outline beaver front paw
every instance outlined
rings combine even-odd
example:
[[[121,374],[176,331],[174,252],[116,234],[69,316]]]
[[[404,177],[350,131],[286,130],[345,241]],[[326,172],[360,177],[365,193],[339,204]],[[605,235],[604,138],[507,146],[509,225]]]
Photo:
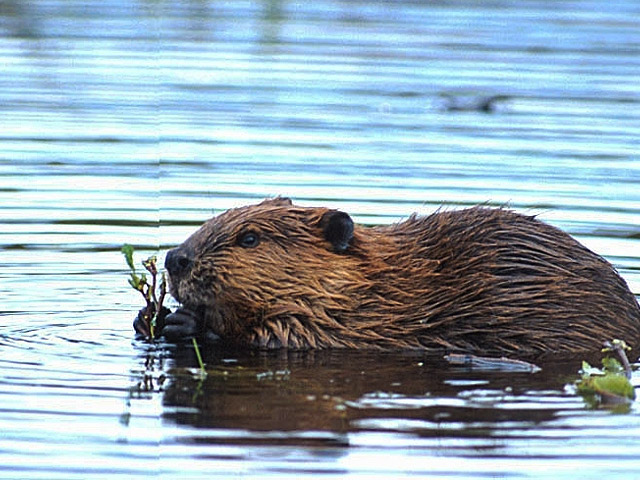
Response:
[[[170,342],[177,342],[190,339],[197,336],[199,332],[199,326],[200,320],[198,315],[189,309],[180,308],[165,317],[163,327],[160,331],[160,335]]]
[[[150,329],[150,319],[153,315],[149,313],[149,306],[141,309],[133,323],[133,326],[137,336],[147,338],[152,337]],[[166,316],[172,312],[169,309],[163,306],[160,312],[157,316],[156,323],[156,331],[161,330]]]
[[[180,308],[175,311],[165,316],[163,324],[159,330],[160,334],[169,342],[178,343],[195,337],[200,341],[206,343],[213,343],[218,341],[219,337],[210,330],[206,328],[201,315],[191,310]]]

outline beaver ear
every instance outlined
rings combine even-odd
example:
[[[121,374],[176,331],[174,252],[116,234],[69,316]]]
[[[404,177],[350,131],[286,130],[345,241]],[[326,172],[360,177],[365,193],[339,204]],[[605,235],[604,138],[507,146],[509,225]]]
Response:
[[[324,239],[331,243],[335,251],[339,253],[346,251],[353,237],[354,227],[354,223],[350,216],[343,212],[335,210],[330,210],[323,215],[319,224],[323,230]]]
[[[277,196],[275,197],[266,199],[261,202],[260,205],[286,206],[293,206],[292,200],[290,198],[286,197]]]

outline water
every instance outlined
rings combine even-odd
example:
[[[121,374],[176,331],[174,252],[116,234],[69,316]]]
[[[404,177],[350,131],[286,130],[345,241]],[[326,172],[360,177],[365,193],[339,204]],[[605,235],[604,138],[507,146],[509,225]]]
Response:
[[[210,215],[275,194],[290,195],[297,203],[342,208],[367,225],[393,222],[413,213],[485,203],[510,206],[560,226],[617,266],[635,294],[640,294],[640,88],[640,5],[630,0],[452,2],[203,2],[4,0],[0,5],[0,279],[0,478],[148,478],[163,474],[168,477],[383,478],[576,478],[639,478],[640,413],[636,404],[621,413],[589,408],[570,386],[577,377],[579,361],[545,363],[541,374],[470,372],[421,355],[320,352],[305,354],[207,351],[208,378],[200,380],[192,352],[133,340],[131,322],[141,300],[128,288],[120,245],[134,243],[140,259],[179,243]]]

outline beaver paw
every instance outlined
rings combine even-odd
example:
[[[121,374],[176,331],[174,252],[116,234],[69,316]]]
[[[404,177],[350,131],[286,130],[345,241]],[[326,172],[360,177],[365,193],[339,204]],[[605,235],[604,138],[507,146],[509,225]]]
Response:
[[[187,309],[180,308],[165,317],[163,327],[160,331],[160,335],[164,336],[165,339],[170,342],[177,342],[190,339],[197,336],[199,332],[199,316],[194,312]]]
[[[178,308],[175,312],[171,313],[164,318],[164,323],[159,333],[169,342],[178,343],[195,337],[200,341],[206,343],[216,343],[220,338],[211,331],[205,328],[201,316],[197,313],[184,308]]]
[[[137,337],[151,338],[149,322],[150,315],[147,307],[141,309],[133,323],[133,326]],[[163,306],[156,320],[156,329],[161,329],[164,324],[164,320],[167,315],[171,313],[169,309]]]
[[[145,338],[150,336],[148,325],[144,318],[145,312],[146,314],[146,309],[141,309],[138,314],[133,323],[133,326],[136,333],[136,337],[145,337]]]

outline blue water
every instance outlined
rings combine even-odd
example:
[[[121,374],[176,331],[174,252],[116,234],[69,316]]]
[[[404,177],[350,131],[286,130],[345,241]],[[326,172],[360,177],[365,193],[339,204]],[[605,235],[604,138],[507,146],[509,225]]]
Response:
[[[346,210],[360,223],[391,223],[412,214],[479,204],[506,205],[561,227],[614,264],[636,294],[640,294],[640,4],[630,0],[450,2],[268,2],[7,0],[0,5],[0,478],[62,479],[179,477],[372,478],[639,478],[640,414],[636,403],[620,413],[590,408],[572,387],[581,362],[549,362],[539,374],[472,372],[446,365],[440,360],[400,354],[332,353],[262,355],[251,352],[206,351],[208,378],[200,379],[192,352],[134,340],[131,323],[142,301],[129,287],[120,245],[134,243],[140,259],[178,244],[211,215],[273,195],[288,195],[301,205],[325,205]]]

